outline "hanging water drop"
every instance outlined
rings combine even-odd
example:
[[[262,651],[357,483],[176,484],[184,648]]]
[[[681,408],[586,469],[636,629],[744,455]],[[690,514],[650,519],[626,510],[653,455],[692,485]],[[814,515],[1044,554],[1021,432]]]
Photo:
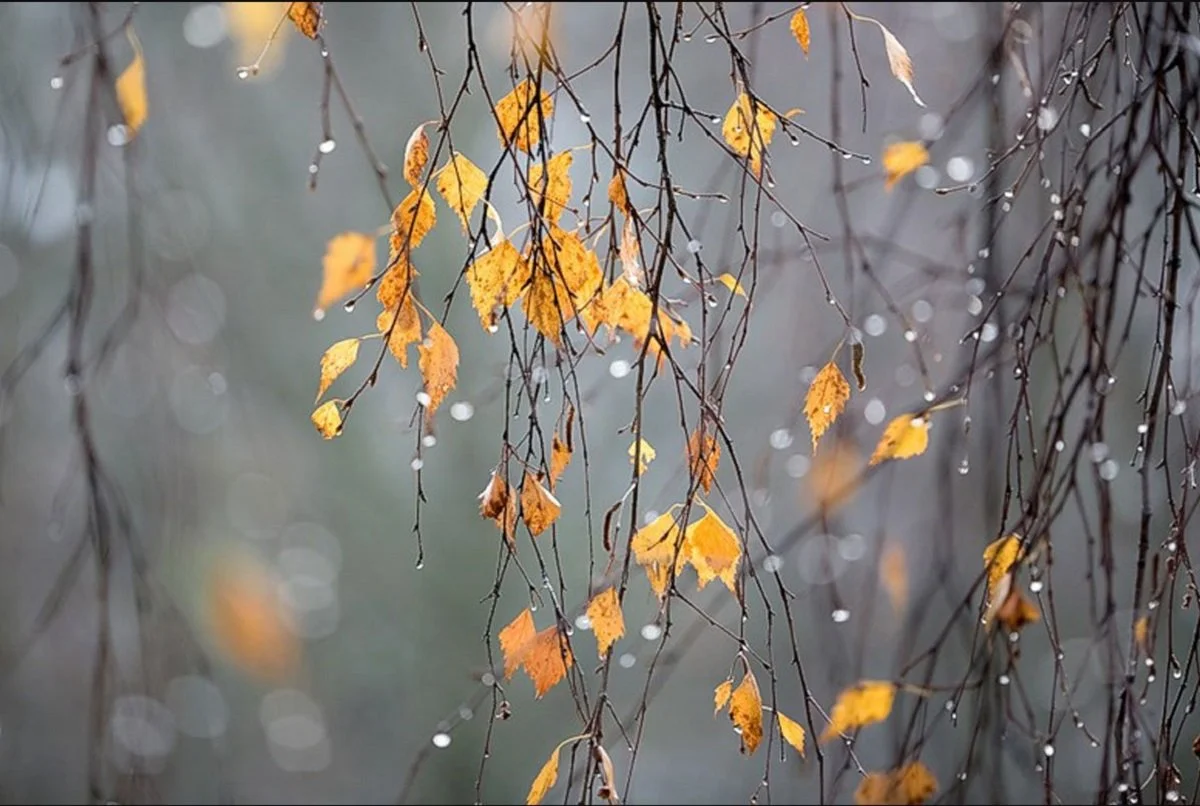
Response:
[[[237,69],[236,75],[239,80],[246,80],[250,77],[251,73],[250,68],[242,67]]]
[[[333,138],[329,138],[322,141],[318,146],[318,151],[323,154],[331,154],[335,149],[337,144]]]
[[[831,615],[832,620],[836,623],[844,623],[850,619],[850,613],[847,609],[839,608],[833,611]]]
[[[56,90],[61,89],[64,85],[64,78],[60,75],[56,75],[51,78],[49,84],[50,84],[50,88]]]
[[[346,313],[352,313],[355,309],[357,299],[349,299],[344,303],[343,307]]]
[[[325,317],[325,313],[324,309],[319,308],[315,308],[312,313],[313,320],[318,322],[323,321]]]

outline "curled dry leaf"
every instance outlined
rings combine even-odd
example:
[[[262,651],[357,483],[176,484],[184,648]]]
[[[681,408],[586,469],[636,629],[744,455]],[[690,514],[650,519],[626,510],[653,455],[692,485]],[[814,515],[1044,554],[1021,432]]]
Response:
[[[471,215],[476,205],[486,196],[488,184],[487,175],[469,159],[460,153],[455,153],[437,173],[436,186],[439,193],[460,219],[464,233],[468,232]]]
[[[861,392],[866,390],[867,383],[864,369],[865,353],[865,348],[861,341],[852,343],[852,369],[855,377],[858,390]]]
[[[337,401],[327,401],[312,412],[311,419],[313,425],[323,438],[328,440],[340,435],[342,430],[342,421],[341,412]]]
[[[913,64],[906,49],[888,28],[877,22],[883,36],[887,56],[892,74],[904,85],[918,106],[925,107],[925,103],[921,100],[913,84],[915,76]]]
[[[615,804],[620,802],[617,793],[617,786],[615,774],[615,767],[609,754],[601,744],[597,743],[594,748],[600,763],[602,785],[597,791],[597,796]]]
[[[300,33],[310,39],[315,39],[318,34],[322,19],[322,12],[323,2],[290,2],[288,9],[288,16]]]
[[[891,771],[869,773],[860,783],[856,790],[855,801],[859,806],[919,806],[924,803],[936,793],[938,786],[935,778],[922,762],[916,761]]]
[[[357,359],[360,341],[358,338],[350,338],[338,342],[329,347],[322,356],[320,363],[320,375],[319,388],[316,398],[318,402],[335,380],[347,369],[354,364]]]
[[[890,191],[899,180],[929,162],[929,153],[921,141],[902,141],[887,145],[883,150],[882,161],[885,171],[885,190]]]
[[[618,167],[614,172],[609,184],[607,194],[610,201],[619,211],[628,216],[631,208],[624,176],[624,171]]]
[[[592,598],[588,605],[586,613],[591,623],[591,628],[595,635],[600,658],[603,659],[608,653],[612,645],[625,634],[625,625],[622,611],[615,587],[611,587]]]
[[[1013,587],[996,613],[996,618],[1003,627],[1010,633],[1018,632],[1026,625],[1039,621],[1040,615],[1038,610],[1021,592],[1019,588]]]
[[[802,725],[791,719],[781,712],[777,712],[779,727],[782,738],[796,750],[803,759],[805,755],[806,732]]]
[[[553,438],[552,443],[550,465],[550,484],[551,490],[557,484],[569,464],[572,453],[566,442],[565,443],[556,432]]]
[[[1016,533],[999,538],[988,545],[983,552],[983,561],[987,574],[987,582],[988,598],[994,598],[1002,581],[1022,558],[1024,554],[1021,536]]]
[[[732,693],[729,704],[729,716],[740,736],[741,742],[741,752],[753,755],[761,741],[763,734],[762,700],[754,674],[748,670],[739,685]]]
[[[849,384],[835,361],[829,361],[817,374],[811,384],[805,399],[805,414],[810,426],[812,436],[813,452],[815,453],[821,436],[831,427],[843,410],[850,397],[850,388]]]
[[[515,529],[517,518],[517,507],[515,498],[505,480],[497,471],[493,471],[488,484],[479,496],[481,516],[492,520],[501,530],[510,546],[515,543]]]
[[[824,742],[841,734],[884,720],[889,716],[893,706],[896,688],[893,683],[885,681],[863,681],[841,692],[830,714],[830,722],[822,734],[820,741]]]
[[[714,716],[726,707],[732,694],[733,688],[733,682],[731,678],[725,680],[716,687],[714,691]]]
[[[811,37],[809,22],[803,8],[797,10],[790,20],[790,25],[791,31],[806,58],[809,54]]]
[[[540,141],[543,127],[548,125],[554,109],[553,99],[543,90],[538,90],[531,79],[525,79],[495,105],[495,113],[498,124],[498,135],[502,146],[507,147],[511,142],[520,150],[530,153]]]
[[[631,464],[636,463],[636,475],[639,476],[645,472],[649,464],[656,458],[656,452],[652,445],[645,440],[640,438],[632,442],[628,450],[628,454]]]
[[[343,232],[330,239],[322,262],[323,274],[322,284],[317,297],[315,308],[317,318],[321,318],[325,310],[348,294],[365,288],[375,270],[376,263],[375,240],[371,235],[357,232]]]
[[[622,230],[622,234],[618,250],[618,255],[622,268],[622,277],[635,288],[643,287],[644,274],[640,265],[640,245],[637,238],[634,222],[631,217],[627,217]]]
[[[531,534],[536,537],[552,525],[561,513],[561,506],[557,499],[542,485],[539,479],[527,470],[521,488],[521,515]]]
[[[134,59],[118,77],[115,84],[116,95],[128,131],[127,136],[131,139],[140,129],[148,117],[148,102],[145,84],[145,62],[141,47],[132,27],[126,27],[126,33],[134,52]]]
[[[425,340],[418,347],[418,365],[425,382],[425,392],[429,399],[426,404],[427,419],[431,419],[443,400],[456,385],[459,360],[459,351],[456,343],[443,326],[435,321],[431,321]]]
[[[923,454],[928,445],[929,422],[925,417],[906,414],[894,418],[886,428],[869,461],[870,466],[886,460],[909,458]]]
[[[407,142],[404,155],[403,172],[405,179],[411,186],[415,187],[421,184],[421,177],[429,158],[429,139],[425,132],[426,123],[421,123],[412,133]]]

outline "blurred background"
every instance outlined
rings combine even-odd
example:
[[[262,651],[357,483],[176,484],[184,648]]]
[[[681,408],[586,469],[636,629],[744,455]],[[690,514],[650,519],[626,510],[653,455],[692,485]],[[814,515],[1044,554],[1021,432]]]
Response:
[[[238,69],[256,61],[287,3],[142,3],[132,18],[144,56],[149,118],[131,144],[107,98],[100,130],[85,127],[92,19],[86,4],[0,5],[0,369],[7,368],[0,399],[0,797],[4,802],[77,802],[90,796],[133,802],[459,802],[474,801],[484,753],[482,800],[517,803],[557,742],[585,731],[565,684],[538,700],[520,674],[504,685],[510,719],[492,719],[495,634],[530,602],[529,586],[504,562],[498,531],[477,512],[506,427],[527,428],[524,409],[506,424],[510,336],[484,332],[460,287],[445,324],[462,350],[457,382],[418,458],[420,372],[387,358],[338,439],[323,442],[309,421],[321,353],[337,340],[374,332],[375,302],[313,318],[327,240],[344,231],[374,232],[390,221],[373,172],[336,94],[323,147],[321,48],[284,23],[256,75],[239,80]],[[1092,799],[1104,756],[1102,745],[1137,618],[1151,615],[1159,668],[1137,664],[1141,750],[1166,765],[1178,750],[1184,800],[1194,784],[1195,609],[1176,609],[1185,588],[1131,595],[1143,491],[1138,466],[1143,387],[1160,321],[1155,296],[1126,282],[1107,289],[1129,332],[1103,365],[1111,379],[1058,412],[1066,379],[1012,327],[1034,300],[1062,299],[1038,333],[1070,342],[1087,326],[1082,283],[1037,278],[1081,276],[1088,259],[1021,262],[1065,217],[1085,237],[1106,221],[1111,175],[1076,183],[1078,154],[1128,98],[1097,108],[1057,91],[1108,30],[1107,4],[1050,4],[1026,18],[1005,3],[852,3],[885,25],[909,50],[923,109],[892,75],[878,29],[856,22],[853,44],[836,4],[811,4],[811,53],[802,54],[787,25],[796,5],[744,2],[723,7],[760,97],[839,149],[794,129],[778,132],[769,152],[771,198],[757,202],[719,142],[722,118],[739,91],[712,4],[658,7],[665,29],[682,31],[670,65],[709,134],[690,121],[669,145],[685,230],[674,233],[674,259],[756,279],[744,344],[736,326],[748,301],[721,292],[711,311],[729,313],[711,348],[672,351],[689,373],[739,347],[721,407],[738,465],[726,451],[720,471],[730,523],[753,517],[765,541],[746,531],[754,564],[787,584],[797,650],[814,700],[828,712],[838,691],[863,677],[932,686],[927,696],[900,693],[892,720],[862,733],[851,758],[837,741],[826,745],[825,771],[774,744],[744,758],[726,717],[711,714],[712,690],[734,670],[738,644],[704,619],[739,632],[739,607],[728,591],[679,586],[706,616],[676,602],[636,753],[629,802],[746,802],[751,796],[796,802],[851,801],[859,769],[887,769],[916,747],[951,801],[1016,802]],[[441,117],[431,59],[448,105],[463,81],[469,21],[493,99],[507,91],[516,4],[326,4],[324,42],[398,200],[405,143],[416,125]],[[579,448],[557,494],[564,508],[555,533],[538,539],[574,613],[605,566],[599,521],[628,488],[637,352],[628,340],[583,355],[571,393],[589,449],[586,485]],[[1031,438],[1016,456],[1009,428],[1031,410],[1039,436],[1052,411],[1082,479],[1077,499],[1037,524],[1054,545],[1053,563],[1017,578],[1044,617],[997,641],[978,628],[983,546],[1016,526],[1029,499],[1008,474],[1055,445]],[[630,132],[647,101],[648,30],[645,6],[555,4],[553,42],[569,75],[603,56],[623,20],[621,123]],[[688,487],[682,407],[668,371],[647,394],[641,429],[657,452],[620,534],[678,503]],[[1152,554],[1179,552],[1187,523],[1172,531],[1167,489],[1188,496],[1186,435],[1193,431],[1191,335],[1176,340],[1174,382],[1159,414],[1178,430],[1150,484]],[[814,455],[800,408],[809,383],[847,333],[817,277],[817,261],[865,347],[867,383]],[[636,568],[608,683],[616,715],[633,716],[668,623]],[[556,152],[612,136],[612,61],[572,78],[575,101],[560,93],[549,141]],[[768,601],[779,708],[799,719],[806,707],[772,578],[747,596],[747,643],[765,657]],[[969,394],[968,403],[935,413],[928,454],[871,472],[849,497],[829,493],[858,474],[890,418]],[[417,255],[424,302],[438,315],[469,254],[452,212],[437,198],[439,223]],[[452,118],[453,145],[489,172],[502,153],[477,77]],[[78,378],[68,371],[80,227],[91,227],[94,285],[82,352],[99,358]],[[1129,204],[1150,263],[1160,259],[1162,179],[1147,168],[1131,185]],[[924,140],[931,162],[885,192],[880,151],[894,140]],[[549,352],[531,359],[545,424],[563,407],[560,367]],[[1100,512],[1115,558],[1114,619],[1103,619],[1094,528]],[[659,176],[652,121],[628,159],[635,175]],[[90,476],[76,418],[82,397],[103,477]],[[372,342],[333,393],[345,397],[365,375],[380,342]],[[607,745],[623,786],[633,753],[610,726]],[[589,635],[574,650],[583,678],[595,685],[597,660]],[[525,218],[507,187],[493,201],[509,230]],[[114,73],[135,57],[119,33],[105,40]],[[96,156],[95,203],[80,205],[87,149]],[[102,30],[119,32],[128,4],[102,7]],[[579,199],[593,162],[581,151],[571,172]],[[687,302],[689,290],[669,271],[663,292]],[[598,152],[596,208],[612,171]],[[1018,46],[994,56],[1016,13]],[[1195,282],[1196,254],[1187,253],[1180,290]],[[678,308],[699,334],[701,301]],[[538,581],[527,533],[517,549]],[[1103,400],[1102,428],[1080,425]],[[819,233],[811,251],[792,219]],[[96,518],[109,525],[98,565]],[[654,191],[639,188],[634,204],[654,207]],[[1105,94],[1117,57],[1099,69]],[[911,663],[937,646],[934,668]],[[94,672],[104,632],[106,674]]]

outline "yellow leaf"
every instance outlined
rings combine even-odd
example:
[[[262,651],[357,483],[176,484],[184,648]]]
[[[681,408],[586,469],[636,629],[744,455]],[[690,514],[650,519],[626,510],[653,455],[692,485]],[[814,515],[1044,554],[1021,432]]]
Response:
[[[801,49],[806,57],[809,55],[811,35],[809,23],[804,9],[798,9],[792,17],[790,22],[790,26],[792,33]]]
[[[496,327],[497,317],[496,308],[511,306],[519,297],[530,278],[530,265],[509,240],[505,239],[496,244],[487,252],[474,260],[467,269],[466,279],[471,293],[472,304],[479,315],[482,327],[490,331]]]
[[[284,19],[291,4],[287,2],[224,2],[223,6],[231,39],[236,43],[236,65],[246,65],[254,61],[258,66],[257,76],[272,73],[281,63],[286,50],[287,29],[281,29],[271,47],[264,51],[264,45]]]
[[[656,451],[645,439],[637,439],[630,446],[628,450],[628,454],[631,464],[637,461],[637,470],[636,475],[642,475],[656,456]]]
[[[342,422],[341,413],[337,401],[328,401],[317,408],[311,415],[311,421],[323,438],[332,439],[341,434]]]
[[[317,400],[321,398],[335,380],[347,369],[355,363],[358,354],[359,338],[352,338],[340,341],[331,346],[323,355],[320,362],[320,379]]]
[[[395,259],[379,281],[376,290],[376,297],[385,310],[397,307],[409,294],[413,281],[418,274],[411,262],[403,255],[396,255]]]
[[[702,433],[699,427],[690,434],[687,446],[690,474],[693,481],[697,481],[707,494],[710,490],[715,480],[715,474],[720,460],[720,446],[714,435]]]
[[[564,150],[551,158],[545,166],[541,163],[534,163],[529,170],[528,183],[532,202],[542,215],[553,223],[557,223],[568,204],[573,189],[569,171],[573,161],[573,152]]]
[[[886,719],[889,715],[893,706],[896,688],[894,684],[884,681],[863,681],[841,692],[830,714],[830,723],[822,734],[820,741],[824,742],[839,735]]]
[[[411,249],[416,249],[436,223],[436,210],[431,196],[424,188],[414,188],[396,207],[392,215],[393,231],[390,239],[392,256],[406,258]]]
[[[134,53],[134,59],[118,77],[115,86],[117,99],[123,115],[130,139],[137,133],[148,117],[148,103],[145,82],[145,64],[142,50],[132,27],[127,27],[126,32]]]
[[[879,579],[891,602],[894,611],[900,613],[906,608],[908,595],[908,584],[907,565],[903,549],[897,544],[889,542],[885,547],[880,561],[879,574]]]
[[[988,597],[993,597],[1003,579],[1022,558],[1024,554],[1021,537],[1017,533],[999,538],[988,545],[983,552],[983,560],[987,575],[987,583]]]
[[[886,460],[910,458],[924,453],[928,445],[928,430],[930,426],[927,418],[906,414],[894,418],[886,428],[869,461],[870,466]]]
[[[561,292],[551,276],[539,271],[534,274],[522,300],[522,305],[527,319],[538,331],[556,346],[561,346],[561,332],[563,324],[570,318],[569,310],[570,304],[564,289]]]
[[[672,507],[636,532],[631,540],[631,548],[634,553],[635,559],[640,565],[661,564],[670,565],[676,558],[676,546],[679,536],[678,524]],[[681,557],[685,562],[687,557]]]
[[[478,203],[486,194],[488,183],[487,175],[469,159],[460,153],[455,153],[438,172],[436,183],[438,191],[448,205],[460,218],[464,232],[468,231],[471,214]]]
[[[631,208],[627,193],[627,189],[624,177],[624,171],[619,168],[615,170],[608,186],[608,197],[615,207],[624,214],[628,215]]]
[[[519,149],[529,153],[537,145],[541,138],[542,127],[548,127],[554,108],[553,99],[543,90],[538,91],[531,79],[525,79],[495,105],[495,113],[498,123],[498,135],[502,146],[507,147],[512,142]]]
[[[753,754],[761,741],[763,733],[762,702],[757,683],[752,673],[747,671],[741,683],[732,693],[729,705],[730,718],[741,737],[741,749],[743,753]]]
[[[427,124],[423,123],[412,132],[407,142],[404,155],[403,172],[405,180],[414,187],[421,185],[421,176],[429,158],[429,139],[424,130]]]
[[[685,529],[684,539],[688,562],[696,569],[700,589],[704,588],[713,579],[720,578],[731,592],[736,593],[736,579],[738,566],[742,555],[741,544],[734,532],[704,503],[700,502],[705,510],[705,515]]]
[[[499,642],[504,659],[505,667],[505,678],[509,679],[512,675],[521,665],[526,651],[531,644],[537,633],[531,612],[527,607],[505,627],[499,632]]]
[[[317,37],[321,21],[321,3],[311,2],[291,2],[288,9],[288,15],[299,32],[312,40]]]
[[[762,103],[751,99],[746,93],[741,93],[725,116],[722,130],[723,138],[733,151],[740,156],[749,156],[753,174],[757,178],[761,178],[761,161],[764,150],[771,142],[777,123],[776,115]]]
[[[556,433],[553,438],[552,442],[550,466],[550,483],[551,488],[559,481],[569,463],[571,456],[571,452],[568,446]]]
[[[860,458],[853,444],[848,440],[838,440],[813,456],[810,470],[806,477],[806,490],[809,497],[816,506],[827,514],[837,509],[849,499],[857,489],[860,476]]]
[[[375,242],[372,236],[357,232],[343,232],[329,240],[323,260],[323,282],[317,297],[314,316],[323,318],[324,310],[351,292],[364,288],[374,274],[376,263]]]
[[[810,385],[805,402],[805,414],[810,426],[814,454],[820,438],[837,419],[844,409],[850,395],[850,387],[848,382],[834,360],[830,361],[817,374]]]
[[[1148,616],[1144,615],[1135,622],[1133,631],[1136,644],[1145,652],[1149,653],[1149,620]]]
[[[426,405],[427,419],[431,419],[445,397],[456,386],[459,351],[456,343],[447,331],[437,321],[431,321],[425,340],[418,347],[419,360],[418,364],[425,381],[425,392],[430,400]]]
[[[527,470],[521,488],[521,515],[531,534],[536,537],[552,525],[561,513],[561,506],[557,499],[542,485],[539,479]]]
[[[904,141],[888,144],[883,150],[882,161],[886,173],[885,180],[885,190],[889,190],[902,178],[929,162],[929,155],[923,143],[916,141]]]
[[[860,783],[856,790],[855,801],[860,806],[920,806],[936,793],[938,786],[935,778],[922,762],[916,761],[892,771],[869,773]]]
[[[387,340],[388,349],[404,369],[408,367],[408,345],[421,342],[421,325],[413,295],[408,293],[399,307],[383,311],[377,317],[376,328]]]
[[[545,796],[557,781],[560,746],[556,747],[550,757],[541,769],[532,784],[526,800],[527,806],[536,806],[541,803]]]
[[[299,663],[301,651],[300,642],[288,626],[287,614],[278,594],[278,582],[264,564],[247,556],[221,555],[208,570],[205,581],[204,600],[206,623],[212,642],[221,655],[244,671],[262,679],[279,682],[288,677]]]
[[[545,336],[557,346],[561,344],[561,326],[573,318],[579,310],[594,303],[599,295],[603,281],[603,273],[595,253],[586,247],[577,235],[553,225],[541,244],[541,252],[532,271],[532,279],[525,293],[523,305],[527,319]]]
[[[509,544],[513,545],[515,541],[515,529],[517,517],[517,509],[515,498],[511,493],[510,489],[501,475],[493,471],[488,484],[480,495],[480,511],[482,516],[492,520],[501,530]]]
[[[733,683],[732,679],[726,679],[715,688],[714,693],[714,716],[722,710],[728,703],[733,690]]]
[[[803,726],[788,717],[780,712],[776,713],[779,723],[779,727],[782,738],[796,750],[802,758],[805,756],[805,749],[806,733]]]
[[[731,273],[723,273],[715,279],[728,288],[730,292],[745,298],[747,295],[745,289],[737,279]]]
[[[564,637],[560,634],[556,625],[552,625],[536,634],[527,645],[522,658],[522,667],[535,685],[535,698],[540,698],[551,688],[563,679],[573,664],[573,655]]]
[[[1037,608],[1023,596],[1019,589],[1014,587],[997,610],[996,617],[1009,633],[1017,632],[1029,623],[1035,623],[1040,620],[1040,614]]]
[[[610,587],[591,600],[587,608],[587,614],[596,637],[600,659],[605,657],[614,643],[625,634],[625,625],[622,611],[615,587]]]

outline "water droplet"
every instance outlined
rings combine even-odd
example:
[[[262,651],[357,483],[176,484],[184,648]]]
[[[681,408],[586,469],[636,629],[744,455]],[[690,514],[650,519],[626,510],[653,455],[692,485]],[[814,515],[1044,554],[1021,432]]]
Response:
[[[416,570],[422,570],[425,566],[423,559],[418,559],[414,566]]]
[[[328,138],[320,143],[318,146],[318,151],[323,154],[331,154],[336,148],[336,141],[332,138]]]
[[[711,123],[718,124],[722,123],[722,117],[714,115],[710,119]]]
[[[978,257],[982,259],[987,259],[990,255],[990,248],[985,247],[978,250]]]
[[[357,300],[355,299],[350,299],[345,302],[343,306],[344,310],[348,313],[352,313],[355,309]]]
[[[422,406],[427,407],[431,404],[431,398],[429,394],[423,391],[420,391],[415,396],[416,401]]]
[[[1044,584],[1042,580],[1038,579],[1033,579],[1035,580],[1031,580],[1029,587],[1031,592],[1035,594],[1039,593],[1043,590]]]
[[[791,478],[796,479],[803,478],[807,473],[811,466],[811,460],[807,456],[800,454],[793,454],[787,461],[785,467],[787,473]]]
[[[630,364],[624,360],[618,359],[611,362],[609,368],[609,372],[612,377],[618,379],[626,377],[630,371]]]
[[[697,239],[693,239],[688,242],[687,247],[688,252],[692,254],[696,254],[700,252],[702,248],[701,244]]]
[[[631,653],[624,653],[618,660],[619,665],[623,668],[632,668],[636,662],[636,657]]]
[[[1112,481],[1119,475],[1119,466],[1117,462],[1109,458],[1101,464],[1099,470],[1100,478],[1106,481]]]
[[[432,738],[432,742],[436,748],[447,748],[451,743],[451,737],[449,734],[442,732],[438,732]]]
[[[1043,748],[1043,752],[1046,757],[1051,757],[1055,754],[1055,750],[1054,746],[1050,743],[1046,743]]]
[[[958,471],[960,475],[967,475],[969,472],[969,460],[964,457],[961,461],[958,467]]]
[[[246,80],[250,77],[251,73],[250,69],[245,67],[241,67],[237,69],[236,75],[239,80]]]
[[[1007,686],[1011,681],[1010,677],[1006,674],[1002,674],[998,676],[997,681],[1001,686]]]
[[[776,573],[783,567],[783,559],[777,555],[771,554],[763,559],[762,567],[765,573]]]
[[[1041,106],[1038,112],[1037,119],[1037,125],[1040,130],[1045,131],[1050,131],[1056,126],[1059,120],[1059,112],[1055,107],[1049,106]]]
[[[1065,442],[1060,439],[1055,442],[1054,448],[1056,452],[1062,452],[1065,448]]]
[[[413,471],[420,471],[423,467],[424,461],[419,457],[413,459],[411,463],[411,467]]]
[[[1171,414],[1177,416],[1182,415],[1186,411],[1187,405],[1184,400],[1176,400],[1171,410]]]
[[[910,329],[906,329],[903,335],[906,341],[910,342],[910,343],[915,341],[917,336],[916,332]]]
[[[867,155],[862,155],[860,158],[861,163],[864,165],[872,165],[872,158]]]
[[[1176,540],[1172,540],[1167,543],[1165,547],[1168,552],[1173,553],[1177,550],[1178,546]]]
[[[319,308],[315,308],[312,313],[312,318],[318,322],[323,321],[326,315],[324,309]]]
[[[460,422],[465,422],[471,419],[474,413],[474,407],[470,402],[464,401],[458,401],[451,405],[450,410],[450,414],[453,419]]]
[[[1168,790],[1164,796],[1167,801],[1172,803],[1180,801],[1180,793],[1174,790]]]
[[[960,781],[967,781],[967,774],[964,770],[963,772],[958,773],[957,778]]]
[[[586,113],[580,113],[580,122],[586,124],[590,123],[591,119],[590,115]]]
[[[662,634],[662,629],[659,625],[652,623],[643,625],[640,632],[644,640],[651,641],[658,640]]]
[[[715,34],[711,34],[713,35],[706,36],[704,41],[707,43],[712,43],[716,42],[719,38],[719,36]]]
[[[790,447],[793,442],[793,437],[788,429],[781,428],[775,430],[770,434],[769,441],[770,446],[776,450],[784,450]]]
[[[123,124],[116,124],[109,127],[106,133],[106,139],[109,144],[115,147],[120,147],[128,144],[131,139],[131,130]]]
[[[437,437],[433,434],[427,434],[422,437],[422,445],[425,447],[430,448],[434,447],[437,443]]]
[[[844,623],[848,621],[850,617],[850,611],[843,608],[839,608],[832,611],[831,616],[832,620],[836,623]]]
[[[50,84],[50,88],[56,90],[61,89],[64,85],[64,78],[60,75],[56,75],[51,78],[49,84]]]
[[[308,174],[315,176],[319,171],[319,166],[315,162],[308,165]]]
[[[1099,463],[1108,458],[1109,453],[1109,449],[1106,443],[1100,442],[1092,444],[1089,448],[1089,452],[1093,463]]]
[[[1155,610],[1159,605],[1159,600],[1155,599],[1151,599],[1147,604],[1147,608],[1150,610]]]

